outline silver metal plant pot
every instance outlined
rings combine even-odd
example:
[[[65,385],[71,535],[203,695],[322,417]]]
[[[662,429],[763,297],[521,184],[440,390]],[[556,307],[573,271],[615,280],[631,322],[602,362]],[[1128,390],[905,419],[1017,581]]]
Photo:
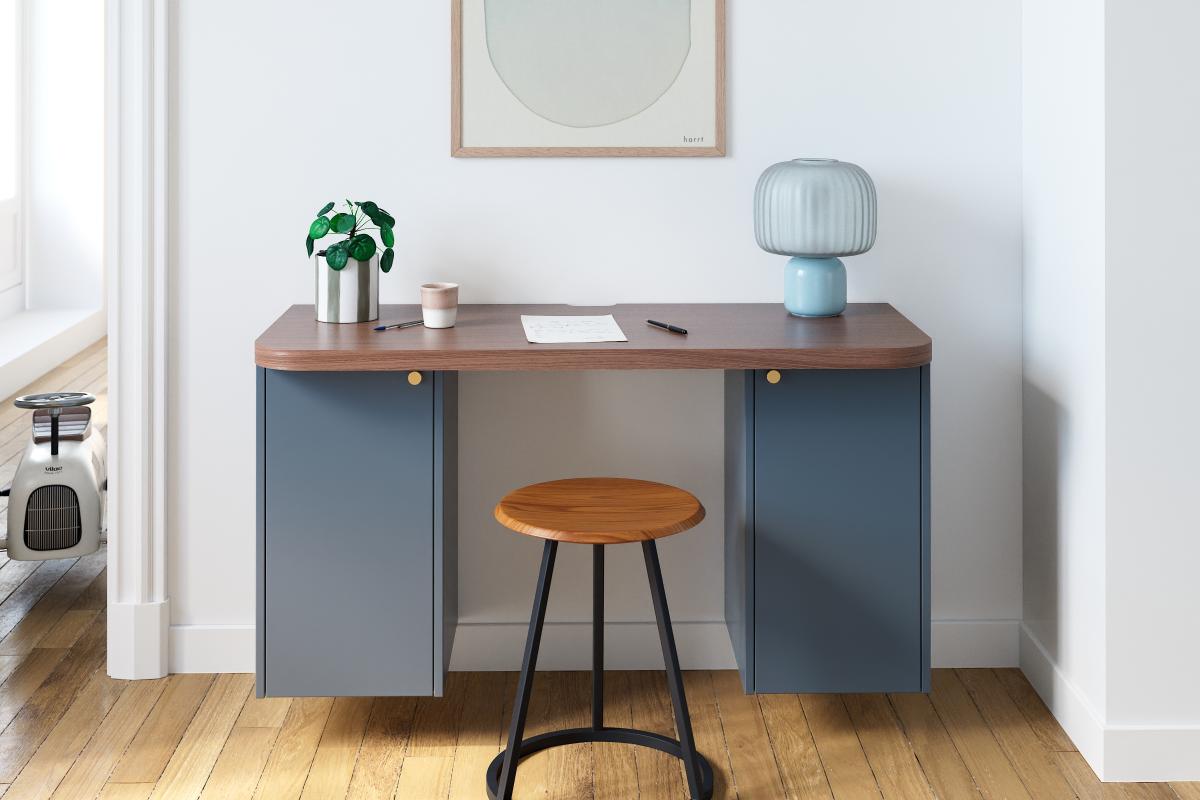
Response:
[[[318,321],[332,323],[357,323],[377,320],[379,316],[379,274],[378,257],[374,256],[368,261],[348,260],[345,267],[340,271],[330,268],[321,254],[313,254],[316,278],[316,316]]]

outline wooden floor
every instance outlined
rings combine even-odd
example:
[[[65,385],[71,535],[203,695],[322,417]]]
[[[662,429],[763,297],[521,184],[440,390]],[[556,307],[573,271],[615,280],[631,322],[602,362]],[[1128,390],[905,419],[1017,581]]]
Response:
[[[252,675],[175,675],[160,680],[131,682],[110,679],[105,672],[105,576],[104,551],[75,561],[13,562],[0,557],[0,792],[6,800],[33,798],[140,800],[147,798],[400,798],[407,800],[484,797],[482,771],[500,748],[516,677],[510,673],[452,673],[445,699],[254,699]],[[1018,670],[935,670],[932,695],[743,695],[734,672],[688,672],[685,679],[698,744],[717,772],[717,797],[762,800],[813,798],[1085,798],[1200,800],[1200,784],[1100,784]],[[518,770],[517,797],[630,800],[687,797],[679,763],[657,752],[617,745],[579,745],[534,755]],[[622,672],[609,674],[607,723],[675,734],[663,676],[657,672]],[[586,725],[590,692],[586,673],[539,673],[527,733]],[[75,357],[25,391],[76,389],[105,393],[103,344]],[[8,482],[28,430],[25,418],[5,402],[0,409],[0,485]]]

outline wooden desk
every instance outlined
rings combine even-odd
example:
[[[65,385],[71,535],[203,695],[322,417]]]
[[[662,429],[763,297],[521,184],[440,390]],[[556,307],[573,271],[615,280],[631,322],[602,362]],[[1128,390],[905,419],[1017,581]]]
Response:
[[[839,318],[806,320],[789,317],[779,304],[633,304],[596,308],[553,305],[464,305],[455,329],[374,332],[372,326],[316,323],[312,306],[293,306],[257,340],[258,394],[258,695],[441,695],[457,621],[457,373],[476,370],[719,369],[725,371],[726,619],[745,689],[764,692],[860,692],[929,690],[929,337],[887,304],[853,304]],[[520,314],[613,314],[629,338],[627,343],[536,345],[525,342]],[[384,306],[380,322],[419,318],[417,306]],[[688,327],[686,338],[648,326],[649,317]]]
[[[256,363],[265,368],[295,371],[673,369],[890,369],[922,366],[931,360],[932,340],[888,304],[851,304],[842,317],[802,320],[791,317],[777,304],[624,304],[605,307],[583,307],[560,305],[461,305],[456,327],[442,330],[419,328],[389,332],[386,336],[372,330],[374,324],[340,325],[316,323],[312,306],[293,306],[256,341]],[[627,343],[579,344],[531,344],[526,341],[519,318],[521,314],[540,315],[607,314],[612,313],[629,339]],[[380,322],[420,319],[419,305],[382,306]],[[659,319],[688,329],[689,335],[681,336],[646,325],[646,319]]]

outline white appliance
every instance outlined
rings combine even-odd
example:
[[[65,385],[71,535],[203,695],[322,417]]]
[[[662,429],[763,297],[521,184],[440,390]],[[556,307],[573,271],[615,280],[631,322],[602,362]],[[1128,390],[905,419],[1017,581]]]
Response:
[[[77,557],[96,551],[99,547],[104,516],[106,481],[105,441],[91,423],[91,409],[86,407],[96,399],[90,394],[76,392],[25,395],[16,399],[15,406],[32,410],[32,433],[10,487],[0,493],[9,495],[7,519],[7,551],[10,559],[27,561]]]

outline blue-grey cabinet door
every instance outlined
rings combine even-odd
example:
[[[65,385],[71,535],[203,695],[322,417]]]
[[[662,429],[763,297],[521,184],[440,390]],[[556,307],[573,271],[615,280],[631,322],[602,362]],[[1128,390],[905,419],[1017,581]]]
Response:
[[[777,384],[768,383],[765,371],[754,374],[754,689],[759,692],[850,692],[921,691],[924,672],[922,493],[922,381],[920,369],[865,371],[785,371]]]
[[[266,696],[340,695],[428,695],[433,693],[434,663],[433,510],[434,380],[410,386],[404,373],[296,373],[266,370],[261,424],[265,426],[262,485],[264,493],[263,605],[259,668]]]

